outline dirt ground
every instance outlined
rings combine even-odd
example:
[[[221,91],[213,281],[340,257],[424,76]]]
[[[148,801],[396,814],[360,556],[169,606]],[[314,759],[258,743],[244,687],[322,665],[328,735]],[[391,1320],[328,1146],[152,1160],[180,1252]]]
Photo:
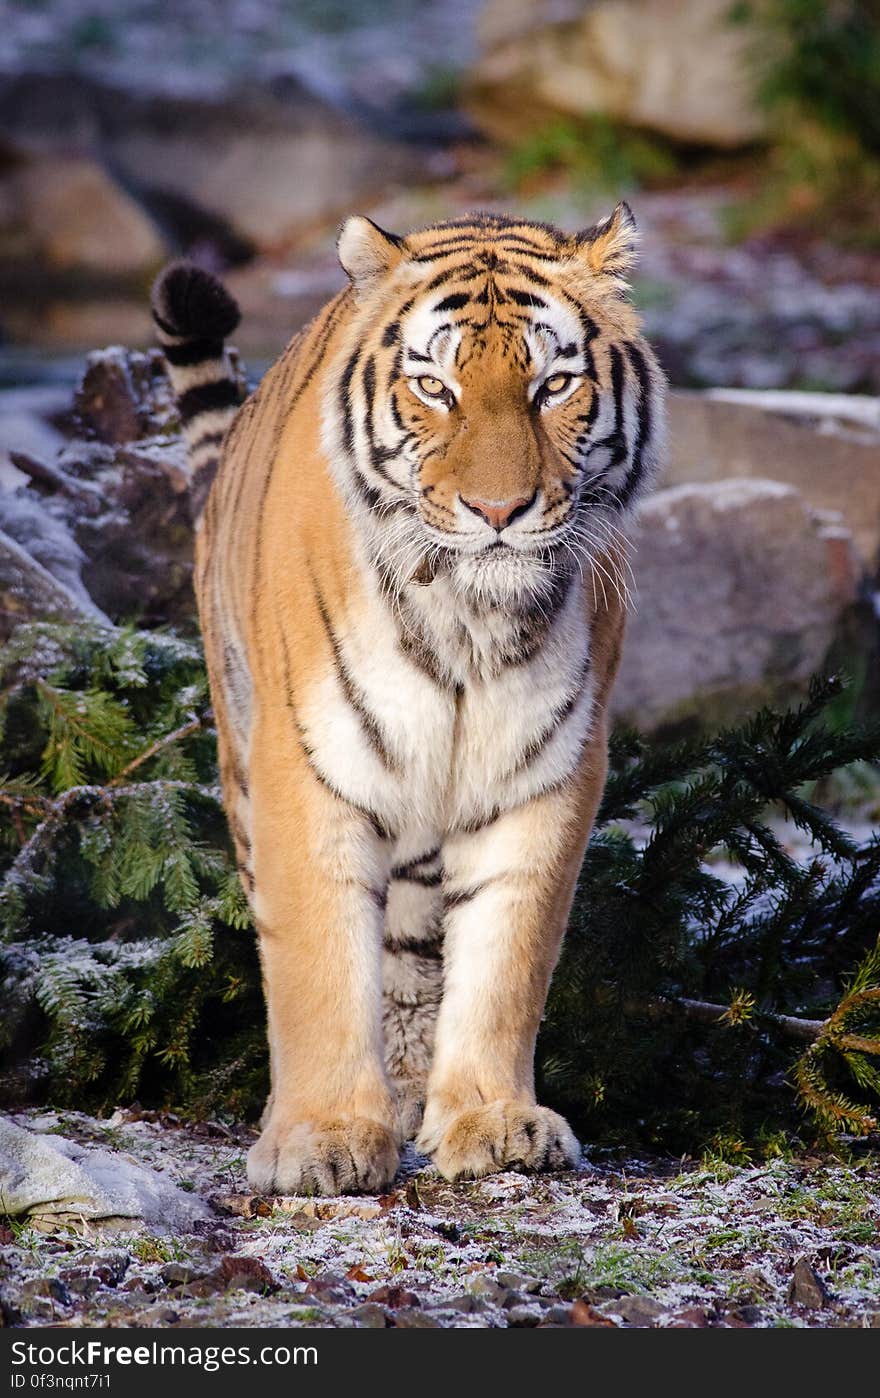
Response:
[[[254,1197],[247,1189],[243,1162],[253,1133],[216,1123],[189,1125],[162,1114],[122,1111],[103,1121],[72,1113],[31,1112],[18,1118],[23,1124],[114,1150],[161,1173],[208,1201],[215,1217],[183,1235],[102,1231],[88,1224],[47,1234],[14,1219],[0,1226],[2,1315],[5,1326],[197,1327],[216,1326],[490,1328],[550,1326],[880,1328],[880,1167],[875,1160],[780,1159],[748,1167],[654,1159],[586,1160],[577,1173],[536,1178],[507,1172],[476,1183],[450,1185],[422,1160],[410,1155],[389,1195],[332,1200]]]

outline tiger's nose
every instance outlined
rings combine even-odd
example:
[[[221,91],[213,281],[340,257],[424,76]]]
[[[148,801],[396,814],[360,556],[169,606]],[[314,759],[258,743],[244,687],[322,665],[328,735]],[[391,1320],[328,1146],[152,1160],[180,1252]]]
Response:
[[[482,517],[491,527],[500,532],[532,505],[537,492],[530,497],[521,496],[501,501],[488,501],[480,499],[466,499],[462,497],[462,502],[468,509]]]

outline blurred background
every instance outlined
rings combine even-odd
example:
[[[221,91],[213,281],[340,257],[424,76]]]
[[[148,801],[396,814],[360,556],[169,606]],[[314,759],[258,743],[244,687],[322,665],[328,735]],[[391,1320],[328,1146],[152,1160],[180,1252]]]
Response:
[[[880,377],[880,3],[860,0],[434,0],[5,0],[0,45],[0,244],[2,376],[8,384],[46,376],[55,361],[105,342],[147,343],[144,289],[163,258],[184,252],[227,272],[246,313],[240,342],[250,356],[270,358],[340,282],[332,247],[337,220],[357,208],[399,231],[478,206],[503,207],[578,229],[625,194],[635,206],[645,239],[637,296],[674,383],[877,392]]]
[[[107,360],[72,420],[69,401],[86,353],[110,344],[148,346],[147,287],[163,260],[183,253],[224,274],[245,311],[238,342],[253,378],[342,282],[333,245],[339,219],[357,209],[397,233],[478,207],[512,210],[577,230],[628,198],[644,235],[634,294],[673,386],[672,448],[663,490],[646,509],[640,567],[642,601],[620,691],[620,710],[645,725],[673,726],[695,714],[714,720],[766,696],[789,695],[828,659],[848,666],[860,705],[870,699],[876,642],[875,592],[880,520],[880,0],[239,0],[5,0],[0,46],[0,479],[14,493],[47,491],[45,466],[73,440],[160,438],[172,429],[131,407],[127,428],[107,423]],[[177,621],[174,605],[153,594],[138,616],[141,582],[126,592],[109,573],[104,595],[89,594],[107,614]],[[30,549],[28,531],[7,503],[0,525]],[[76,519],[77,547],[93,550]]]

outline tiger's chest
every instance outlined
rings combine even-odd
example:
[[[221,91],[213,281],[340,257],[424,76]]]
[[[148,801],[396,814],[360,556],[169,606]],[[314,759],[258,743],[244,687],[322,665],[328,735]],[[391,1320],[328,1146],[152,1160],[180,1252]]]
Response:
[[[503,616],[467,624],[445,607],[443,595],[427,599],[427,615],[402,617],[377,599],[336,642],[330,662],[310,685],[301,717],[314,764],[341,795],[374,813],[392,829],[423,828],[446,832],[478,825],[558,784],[573,772],[592,724],[593,688],[589,660],[589,632],[576,587],[547,630],[525,655],[509,661],[509,634]]]

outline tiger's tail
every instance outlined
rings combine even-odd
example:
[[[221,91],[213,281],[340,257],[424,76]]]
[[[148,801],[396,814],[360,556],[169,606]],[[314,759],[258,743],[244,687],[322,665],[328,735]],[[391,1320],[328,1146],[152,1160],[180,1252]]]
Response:
[[[152,315],[175,393],[188,452],[191,503],[195,519],[200,515],[219,464],[224,437],[240,405],[239,383],[223,342],[239,325],[240,315],[238,304],[214,275],[192,264],[180,260],[165,268],[154,283],[151,298]]]

